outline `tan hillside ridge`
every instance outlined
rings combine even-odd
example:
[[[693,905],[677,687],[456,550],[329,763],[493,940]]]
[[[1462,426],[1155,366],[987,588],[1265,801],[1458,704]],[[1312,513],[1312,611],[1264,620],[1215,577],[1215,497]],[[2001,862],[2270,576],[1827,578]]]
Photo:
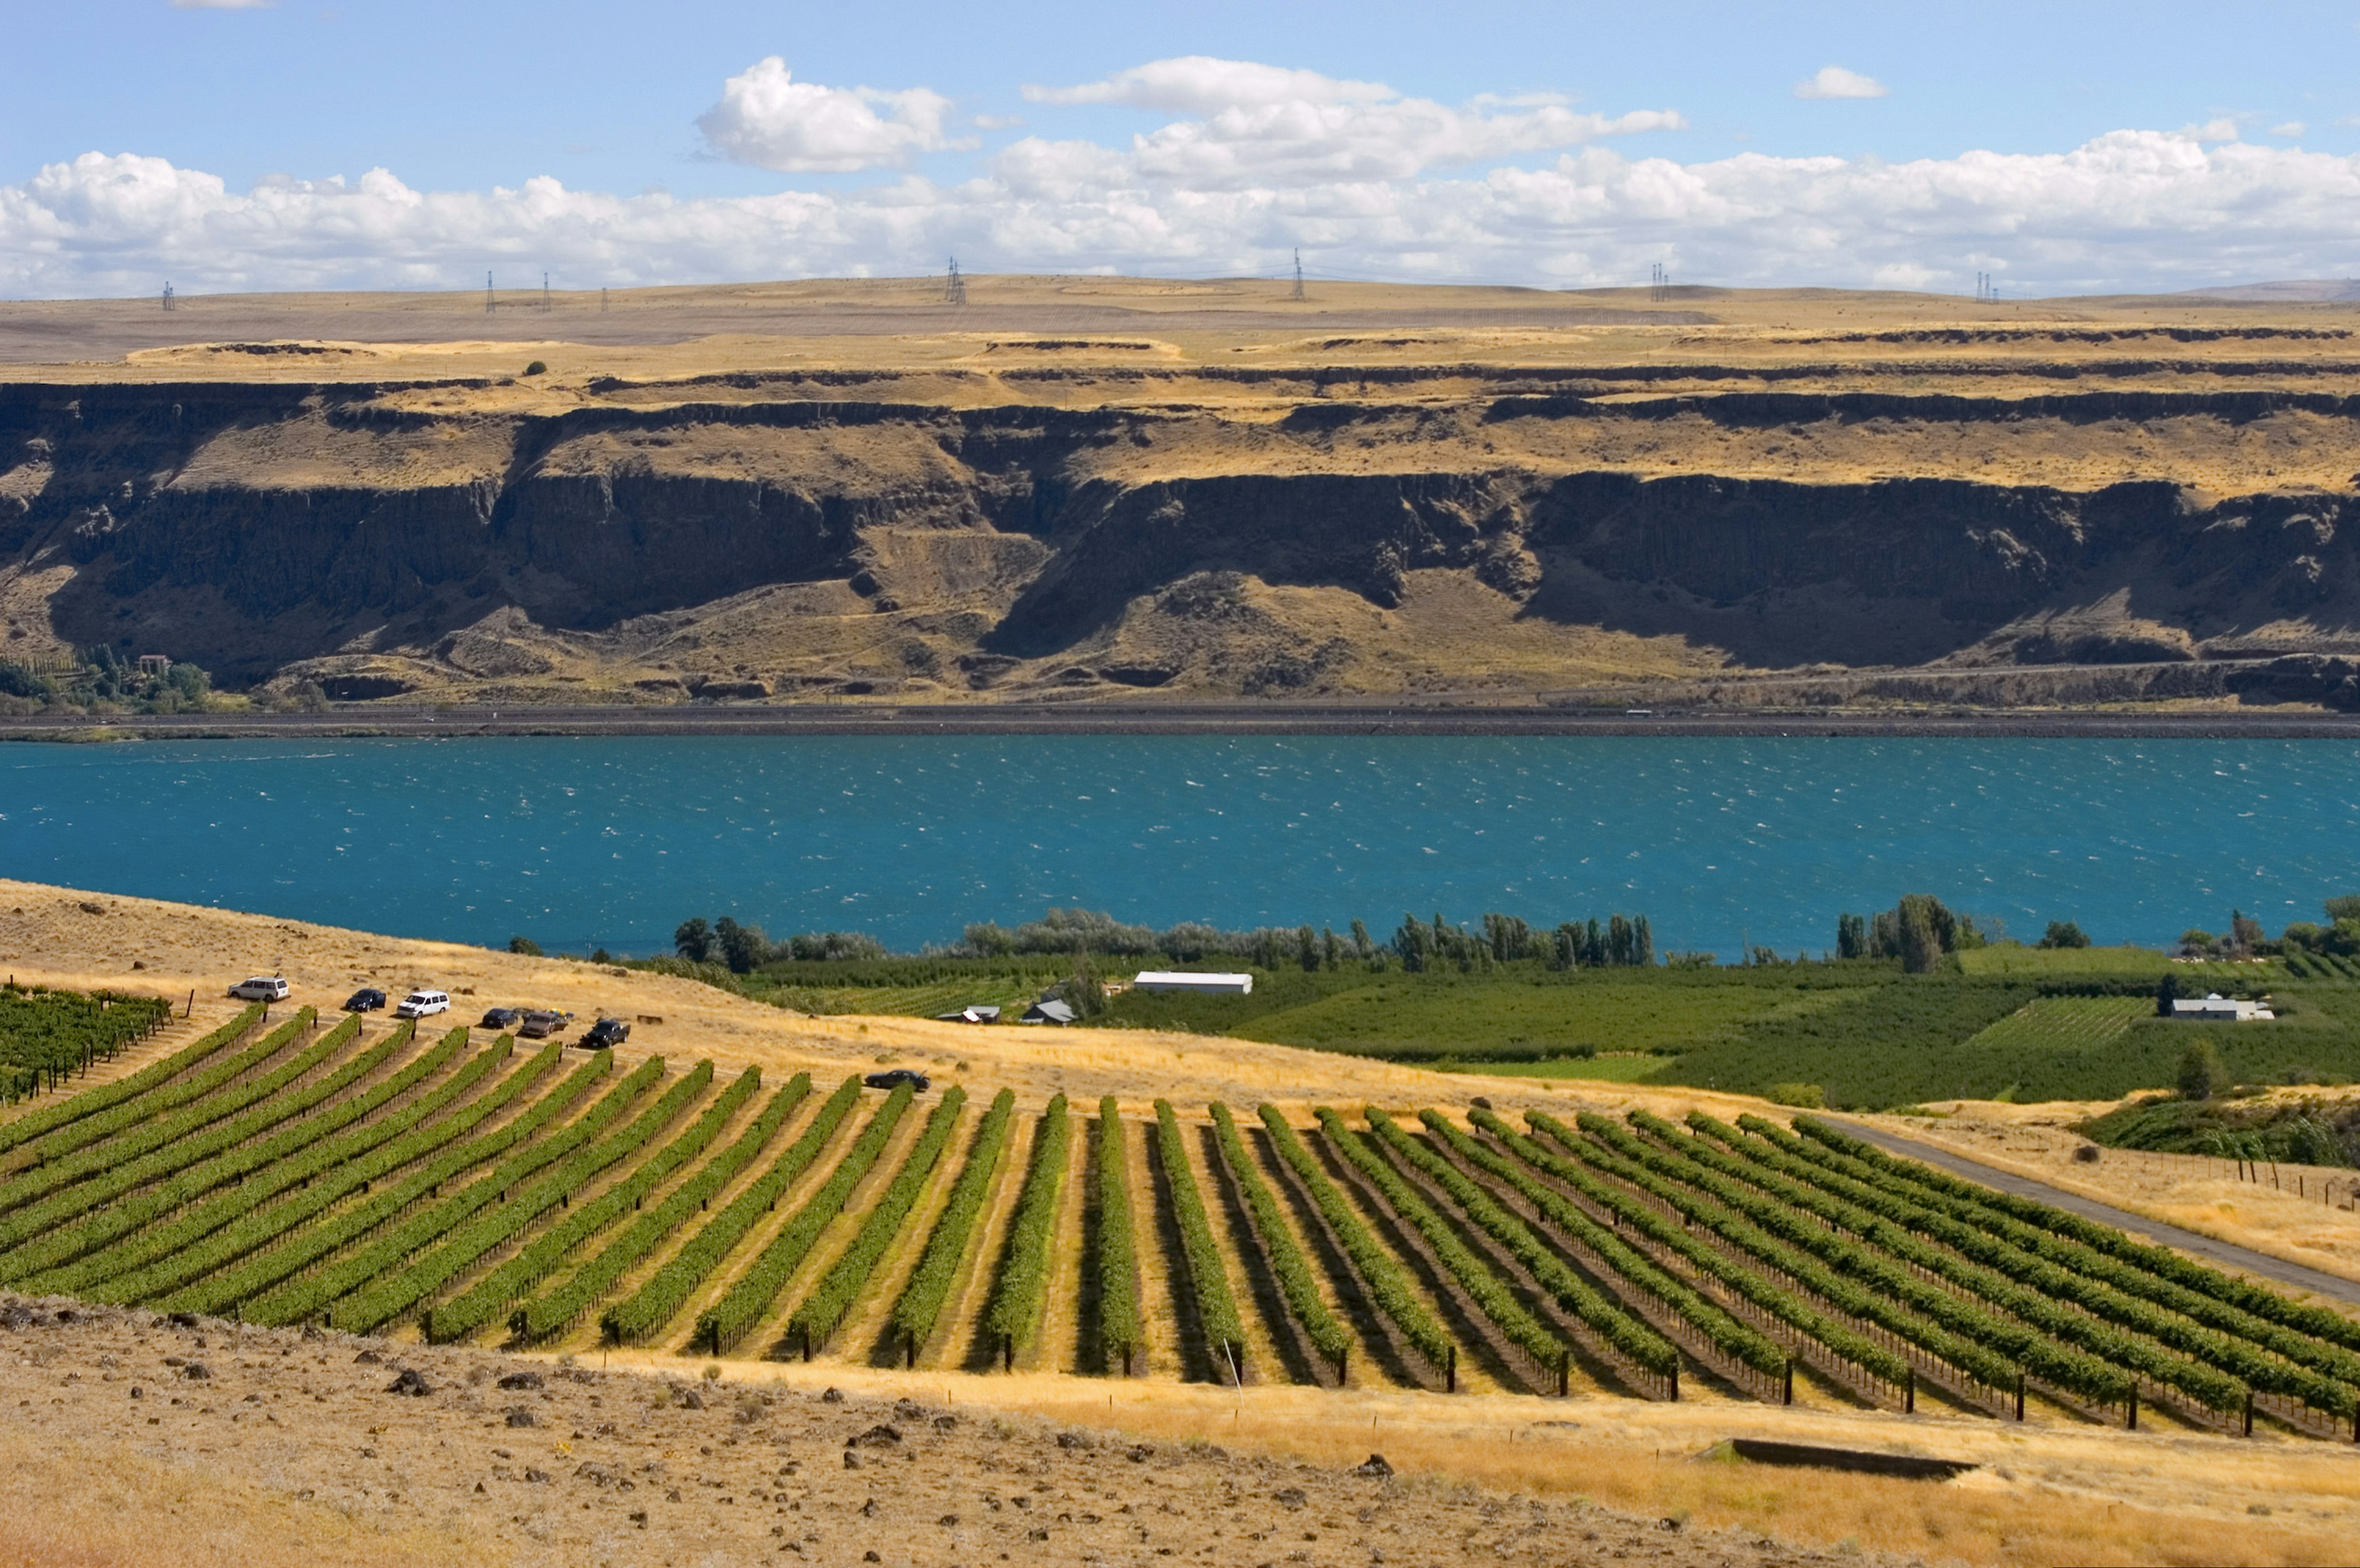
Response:
[[[927,279],[836,280],[557,295],[553,309],[484,308],[480,294],[185,297],[171,314],[129,300],[0,303],[0,654],[39,658],[121,638],[191,659],[269,702],[316,681],[334,698],[472,703],[1065,700],[1651,693],[1729,702],[1894,702],[1879,671],[1945,671],[1927,695],[1995,706],[2104,702],[2338,702],[2345,664],[2256,676],[2257,656],[2360,656],[2360,530],[2344,518],[2360,469],[2360,307],[2154,298],[1983,303],[1929,295],[1823,290],[1576,291],[1323,283],[1299,304],[1270,282],[1018,277],[972,279],[965,310]]]

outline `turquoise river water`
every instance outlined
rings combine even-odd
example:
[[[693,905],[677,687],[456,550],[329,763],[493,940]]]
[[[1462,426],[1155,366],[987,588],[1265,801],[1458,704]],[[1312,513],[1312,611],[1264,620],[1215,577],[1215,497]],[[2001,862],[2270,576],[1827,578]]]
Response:
[[[2275,928],[2360,885],[2360,746],[2339,741],[1680,738],[618,738],[150,743],[0,747],[0,872],[15,877],[266,912],[408,935],[496,944],[525,933],[552,951],[655,952],[685,916],[732,914],[770,931],[864,930],[900,950],[955,939],[966,921],[1032,918],[1052,905],[1082,905],[1158,925],[1190,918],[1229,925],[1368,922],[1382,937],[1409,910],[1469,921],[1493,909],[1545,923],[1619,910],[1649,914],[1660,949],[1825,948],[1840,910],[1888,907],[1902,891],[1928,891],[2028,939],[2051,918],[2074,918],[2099,942],[2167,942],[2190,924],[2222,930],[2234,904]]]

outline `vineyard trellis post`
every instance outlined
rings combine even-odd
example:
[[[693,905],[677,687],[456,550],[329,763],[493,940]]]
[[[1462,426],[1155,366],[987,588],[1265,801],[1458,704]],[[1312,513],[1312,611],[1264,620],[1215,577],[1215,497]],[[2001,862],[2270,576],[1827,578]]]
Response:
[[[1916,1381],[1916,1368],[1912,1367],[1907,1369],[1904,1388],[1904,1414],[1914,1414],[1915,1410]]]

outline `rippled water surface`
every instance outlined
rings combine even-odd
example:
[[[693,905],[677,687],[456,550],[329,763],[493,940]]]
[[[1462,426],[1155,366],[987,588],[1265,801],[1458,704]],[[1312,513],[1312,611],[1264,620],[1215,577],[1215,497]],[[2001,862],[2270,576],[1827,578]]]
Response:
[[[686,914],[731,912],[770,930],[858,929],[901,949],[954,938],[963,923],[1078,904],[1151,922],[1396,924],[1406,909],[1468,920],[1496,909],[1544,922],[1616,910],[1648,912],[1660,947],[1736,953],[1746,940],[1789,951],[1831,944],[1835,915],[1925,889],[2031,936],[2050,918],[2074,917],[2099,941],[2166,942],[2191,924],[2222,929],[2234,904],[2271,924],[2316,916],[2322,895],[2360,889],[2360,748],[2344,742],[1684,738],[632,738],[0,746],[0,870],[17,877],[242,909],[410,935],[497,944],[519,932],[556,948],[651,952]]]

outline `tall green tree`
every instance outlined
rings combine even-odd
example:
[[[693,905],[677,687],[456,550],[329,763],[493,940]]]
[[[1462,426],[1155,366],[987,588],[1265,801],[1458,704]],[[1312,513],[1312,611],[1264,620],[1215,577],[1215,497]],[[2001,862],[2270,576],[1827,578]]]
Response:
[[[761,928],[739,923],[730,917],[724,917],[715,922],[713,930],[714,943],[722,960],[734,974],[748,974],[769,960],[770,944]]]
[[[2217,1098],[2232,1085],[2227,1072],[2212,1041],[2208,1039],[2200,1039],[2191,1042],[2183,1052],[2179,1068],[2177,1082],[2182,1099],[2192,1102],[2211,1101]]]
[[[1867,921],[1861,915],[1846,912],[1839,915],[1837,937],[1837,954],[1839,958],[1851,959],[1864,957],[1868,953]]]
[[[690,919],[678,926],[673,934],[675,949],[680,955],[693,963],[708,963],[713,955],[714,936],[712,928],[705,919],[699,917]]]

